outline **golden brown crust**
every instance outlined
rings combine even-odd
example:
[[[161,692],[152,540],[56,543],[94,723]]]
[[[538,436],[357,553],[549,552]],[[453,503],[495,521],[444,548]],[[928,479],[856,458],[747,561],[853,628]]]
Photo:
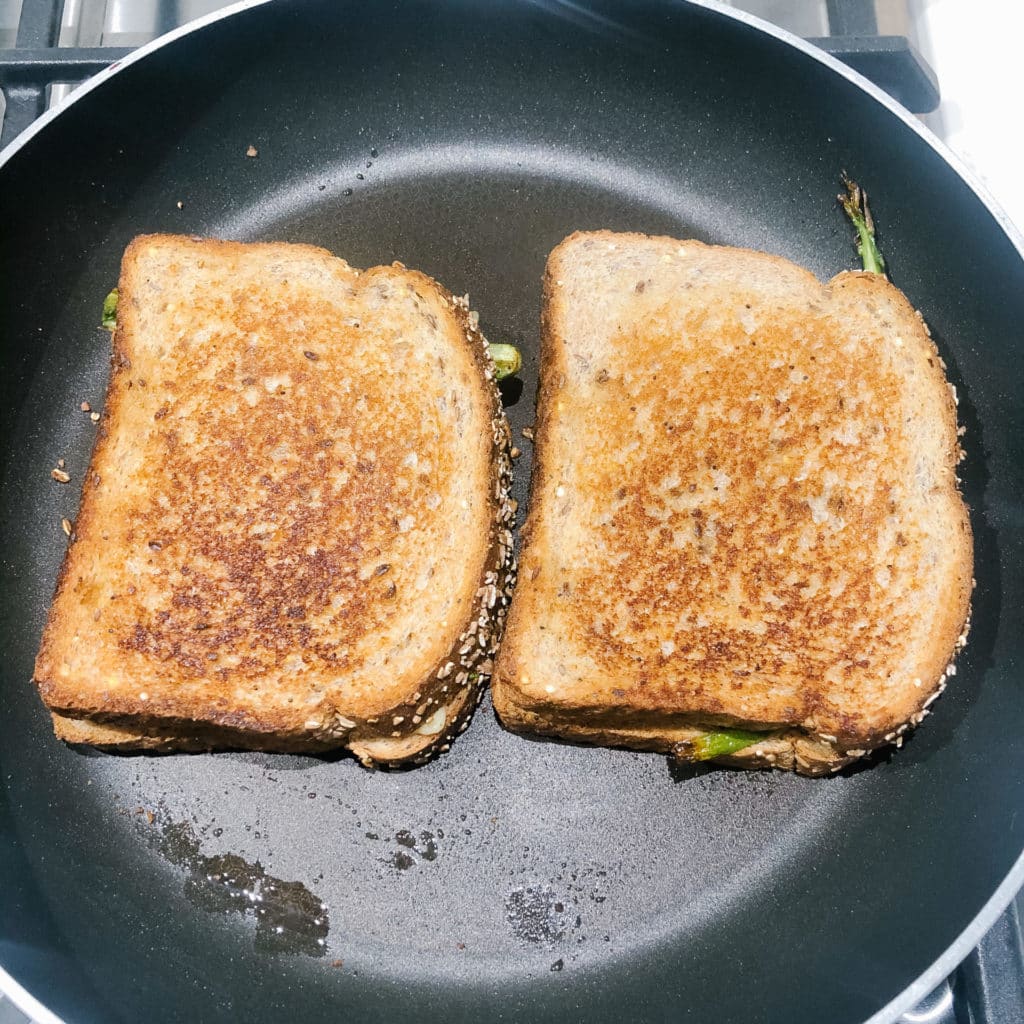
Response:
[[[189,743],[220,731],[240,744],[275,749],[347,745],[416,758],[451,741],[486,679],[507,603],[512,564],[509,436],[484,339],[466,305],[424,275],[395,264],[361,273],[315,247],[142,236],[125,253],[111,384],[75,530],[34,674],[44,699],[54,712],[145,733],[166,726]],[[450,710],[441,731],[418,731],[443,706]]]
[[[876,274],[843,273],[823,287],[807,271],[777,257],[671,239],[599,232],[573,235],[551,253],[545,275],[535,468],[517,592],[492,687],[500,717],[512,727],[545,724],[560,735],[627,735],[638,715],[651,742],[658,742],[660,716],[692,726],[737,726],[800,733],[844,761],[898,738],[935,697],[966,623],[973,552],[967,513],[956,487],[956,412],[939,356],[921,320],[900,292]]]
[[[308,741],[292,741],[271,735],[263,737],[215,726],[207,727],[194,723],[179,724],[161,721],[144,723],[145,732],[139,732],[143,725],[129,726],[95,720],[71,718],[53,713],[52,718],[55,736],[66,743],[124,753],[141,751],[159,753],[254,749],[283,753],[309,752],[318,749],[331,749],[327,741],[319,748],[311,747]]]
[[[257,733],[194,722],[165,720],[140,722],[128,719],[123,723],[70,717],[51,713],[55,737],[67,743],[122,753],[142,752],[165,753],[252,750],[274,753],[322,753],[338,748],[337,738],[327,734],[317,736],[295,736]],[[348,734],[346,746],[366,767],[383,767],[423,763],[437,753],[447,751],[452,741],[466,728],[483,692],[484,684],[477,681],[442,699],[437,698],[431,711],[436,715],[443,710],[443,721],[435,722],[428,733],[408,732],[397,737],[365,728]]]
[[[681,716],[663,715],[655,713],[623,715],[612,710],[582,718],[571,713],[549,708],[539,712],[517,705],[509,688],[499,687],[494,690],[494,706],[501,720],[512,732],[548,735],[584,744],[624,748],[677,755],[686,744],[704,734],[717,723]],[[796,729],[782,727],[765,733],[764,739],[732,754],[715,758],[713,762],[739,768],[792,770],[804,775],[819,776],[835,773],[861,756],[844,753],[834,745]]]

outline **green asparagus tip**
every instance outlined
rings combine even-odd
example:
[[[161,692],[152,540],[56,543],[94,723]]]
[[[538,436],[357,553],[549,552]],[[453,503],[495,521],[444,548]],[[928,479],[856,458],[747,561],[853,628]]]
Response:
[[[886,275],[885,261],[877,245],[873,220],[870,210],[866,193],[843,172],[842,181],[847,193],[837,197],[845,212],[857,231],[857,251],[862,261],[863,269],[868,272]]]
[[[107,295],[103,303],[101,324],[103,328],[112,331],[116,328],[116,317],[119,293],[117,288],[113,288]]]
[[[494,364],[496,377],[499,381],[518,373],[522,365],[521,353],[516,346],[505,344],[489,344],[488,347],[491,358]]]
[[[693,739],[677,744],[673,751],[676,758],[684,762],[696,762],[710,760],[717,757],[730,754],[752,745],[765,739],[767,734],[734,729],[728,729],[705,733]]]

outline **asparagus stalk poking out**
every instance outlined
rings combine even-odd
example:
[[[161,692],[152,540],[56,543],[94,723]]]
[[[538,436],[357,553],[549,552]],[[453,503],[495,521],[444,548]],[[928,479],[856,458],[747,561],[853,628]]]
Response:
[[[489,344],[488,348],[494,365],[496,378],[500,380],[518,373],[522,365],[521,353],[516,346],[504,344]],[[118,288],[113,288],[103,301],[101,324],[103,328],[112,331],[116,328],[116,317],[118,301]]]
[[[108,294],[103,301],[101,326],[108,330],[113,331],[116,326],[116,316],[118,300],[118,290],[115,286]]]
[[[489,353],[494,364],[496,379],[501,380],[518,373],[522,365],[521,353],[516,346],[506,344],[488,343]]]
[[[739,751],[765,739],[767,734],[737,729],[725,729],[705,733],[676,745],[673,752],[677,760],[685,762],[696,762],[709,760]]]
[[[869,208],[867,194],[843,172],[842,181],[847,193],[837,197],[845,212],[857,231],[857,249],[865,271],[886,276],[885,261],[876,243],[874,222]]]

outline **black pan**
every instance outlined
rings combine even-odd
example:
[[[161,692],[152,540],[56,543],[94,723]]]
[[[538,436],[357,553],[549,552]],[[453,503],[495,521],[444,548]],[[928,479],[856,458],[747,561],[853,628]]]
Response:
[[[902,111],[844,68],[740,15],[684,3],[332,2],[257,5],[138,54],[0,157],[0,201],[3,713],[0,723],[0,957],[10,979],[68,1021],[681,1020],[727,1022],[889,1022],[954,966],[1005,906],[1024,874],[1024,687],[1022,683],[1022,350],[1024,275],[1021,241],[939,146]],[[75,752],[56,743],[30,683],[33,658],[63,550],[62,516],[73,517],[95,430],[79,402],[102,404],[110,344],[97,319],[126,243],[140,231],[318,242],[363,267],[399,258],[471,297],[492,340],[518,342],[526,351],[523,392],[508,410],[517,433],[532,420],[536,386],[539,279],[546,254],[570,230],[601,227],[668,233],[778,252],[826,277],[854,262],[849,231],[833,202],[844,167],[870,191],[894,279],[926,314],[959,392],[968,458],[962,469],[978,547],[973,636],[946,697],[900,753],[830,780],[721,771],[673,773],[663,757],[524,740],[502,732],[486,704],[450,754],[416,772],[370,773],[346,759],[237,754],[126,758]],[[525,498],[530,446],[522,442],[517,491]],[[54,484],[48,471],[65,457],[72,484]]]

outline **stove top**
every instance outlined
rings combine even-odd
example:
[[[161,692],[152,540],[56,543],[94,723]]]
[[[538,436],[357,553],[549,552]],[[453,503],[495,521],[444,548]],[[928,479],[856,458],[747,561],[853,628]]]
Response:
[[[993,63],[988,52],[981,80],[976,72],[984,20],[977,15],[986,0],[968,5],[959,0],[732,0],[732,6],[766,19],[815,43],[874,81],[942,136],[992,189],[1018,224],[1024,225],[1024,205],[1017,188],[1020,165],[1016,133],[1004,130],[1020,85],[1011,47],[1024,30],[1024,10],[1013,11],[1001,0],[987,0],[1002,20],[1016,21],[1016,31],[1001,32],[1007,61]],[[5,145],[49,107],[61,101],[77,84],[136,47],[180,25],[228,5],[219,0],[0,0],[0,145]],[[1024,891],[950,977],[899,1020],[898,1024],[1013,1024],[1024,1021]],[[0,1024],[23,1024],[30,1019],[0,993]],[[953,98],[942,98],[933,65],[956,87]],[[984,34],[985,47],[1002,45],[992,34]]]

